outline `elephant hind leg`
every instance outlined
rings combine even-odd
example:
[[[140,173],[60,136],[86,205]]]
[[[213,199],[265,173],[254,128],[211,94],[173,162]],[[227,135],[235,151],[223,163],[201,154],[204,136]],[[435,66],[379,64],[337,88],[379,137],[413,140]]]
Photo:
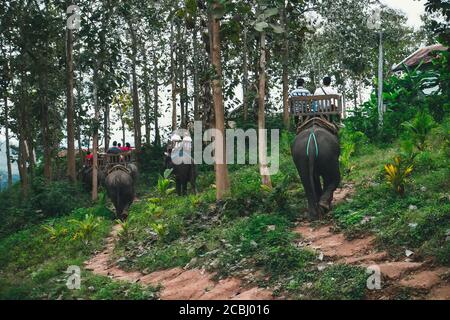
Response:
[[[184,196],[187,195],[187,190],[188,182],[187,180],[183,182],[182,185],[182,192]]]
[[[320,176],[318,175],[314,175],[314,186],[316,194],[317,199],[321,199],[322,195],[323,195],[323,191]]]
[[[176,178],[176,191],[178,196],[181,196],[182,194],[182,184],[179,178]]]
[[[308,170],[299,170],[300,177],[304,188],[308,203],[308,208],[309,216],[311,220],[316,220],[320,218],[322,212],[321,211],[317,200],[314,196],[314,189],[313,191],[314,186],[311,185],[309,177],[309,172],[305,172]]]
[[[320,200],[320,205],[324,210],[329,211],[331,210],[331,205],[333,198],[333,194],[339,185],[341,180],[339,169],[336,170],[336,171],[326,176],[324,176],[324,191],[322,196]]]

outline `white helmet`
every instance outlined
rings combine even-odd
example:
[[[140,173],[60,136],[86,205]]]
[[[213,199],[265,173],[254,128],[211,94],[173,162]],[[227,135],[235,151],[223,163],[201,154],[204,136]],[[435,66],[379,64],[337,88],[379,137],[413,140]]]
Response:
[[[171,137],[171,141],[174,142],[178,142],[182,141],[181,137],[177,134],[175,134]]]

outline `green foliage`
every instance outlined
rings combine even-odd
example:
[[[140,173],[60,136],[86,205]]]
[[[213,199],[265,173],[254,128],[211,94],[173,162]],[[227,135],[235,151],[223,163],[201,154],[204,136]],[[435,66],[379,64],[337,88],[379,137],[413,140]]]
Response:
[[[76,231],[72,239],[76,240],[80,239],[83,243],[87,244],[91,241],[95,231],[100,225],[100,217],[97,217],[92,214],[86,214],[83,220],[72,219],[68,221],[76,226]]]
[[[406,180],[413,171],[413,165],[409,163],[403,163],[406,161],[402,161],[401,157],[398,156],[394,158],[394,164],[390,163],[385,165],[386,177],[388,184],[390,184],[394,191],[400,195],[404,195],[405,189]]]
[[[402,76],[394,75],[387,79],[384,84],[383,98],[386,105],[382,128],[379,124],[378,120],[377,97],[374,91],[369,100],[353,111],[351,116],[345,120],[346,127],[353,132],[359,131],[364,132],[371,141],[391,142],[399,136],[405,127],[413,131],[412,137],[420,143],[420,139],[431,129],[434,121],[441,121],[449,110],[448,101],[448,72],[445,68],[448,53],[441,53],[430,68],[421,65],[412,70],[406,68],[406,72]]]
[[[130,228],[130,224],[129,220],[123,221],[119,219],[116,219],[115,221],[120,227],[120,229],[117,235],[120,241],[125,241],[129,240],[131,232]]]
[[[55,241],[56,241],[66,236],[68,232],[68,229],[64,227],[60,226],[59,227],[55,227],[51,225],[45,225],[41,227],[49,234],[50,240]]]
[[[419,151],[424,151],[426,147],[426,140],[428,135],[435,125],[435,123],[432,116],[424,110],[420,110],[413,119],[402,124],[407,131],[407,136]]]
[[[404,251],[405,247],[424,257],[432,257],[440,263],[449,264],[450,249],[447,234],[450,229],[450,213],[448,193],[450,185],[449,159],[445,151],[445,140],[433,132],[442,132],[444,124],[434,129],[430,135],[434,138],[428,147],[432,149],[420,153],[414,159],[414,169],[409,178],[412,182],[408,192],[402,197],[398,197],[395,193],[389,192],[388,186],[381,182],[381,168],[375,164],[386,161],[392,155],[384,149],[374,149],[374,153],[359,156],[354,160],[359,163],[358,169],[361,173],[354,172],[350,175],[358,185],[357,194],[352,197],[352,201],[341,203],[334,209],[333,216],[341,228],[350,235],[356,235],[363,232],[373,231],[377,236],[379,247],[389,249],[389,252],[404,257]]]
[[[79,185],[75,185],[65,181],[57,181],[46,183],[41,177],[36,177],[33,184],[28,197],[24,198],[21,192],[19,184],[0,193],[0,230],[0,238],[26,227],[37,223],[48,218],[61,216],[69,213],[76,208],[89,204],[89,195]]]
[[[357,131],[352,131],[346,128],[342,128],[339,133],[341,149],[340,163],[341,165],[341,171],[345,173],[349,173],[353,168],[351,161],[351,158],[356,154],[360,154],[362,150],[367,150],[367,146],[368,140],[366,136],[363,132]]]
[[[313,289],[316,295],[326,300],[355,300],[364,298],[367,278],[364,268],[340,264],[338,265],[334,265],[324,270],[315,284]]]
[[[171,194],[175,191],[175,189],[169,187],[175,182],[171,179],[170,178],[170,174],[171,176],[173,170],[171,169],[166,169],[164,172],[163,176],[159,176],[157,184],[157,188],[156,186],[158,192],[161,197],[165,197]]]
[[[93,230],[88,243],[72,240],[75,234],[80,230],[78,224],[68,222],[72,220],[82,221],[86,212],[80,209],[72,212],[69,216],[49,220],[44,224],[24,229],[0,240],[0,268],[2,275],[0,282],[0,298],[5,299],[55,299],[59,297],[63,299],[90,298],[93,294],[88,291],[89,273],[83,273],[82,292],[69,290],[65,285],[65,280],[68,276],[65,272],[68,266],[73,265],[82,266],[84,261],[86,261],[95,250],[100,250],[103,245],[103,240],[109,232],[111,224],[107,219],[98,220],[98,226]],[[98,279],[103,278],[105,282],[112,283],[108,278],[98,277]]]

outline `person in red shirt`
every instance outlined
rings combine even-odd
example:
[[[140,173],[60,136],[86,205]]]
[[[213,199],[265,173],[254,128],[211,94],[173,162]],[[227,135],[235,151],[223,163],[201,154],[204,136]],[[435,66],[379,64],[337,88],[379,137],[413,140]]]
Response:
[[[88,165],[92,165],[93,159],[93,154],[89,151],[87,151],[87,153],[85,157],[85,161]]]
[[[121,151],[125,152],[128,151],[126,147],[127,146],[121,146],[120,142],[119,145],[118,145]]]
[[[131,148],[130,143],[126,143],[125,147],[123,147],[123,151],[131,151],[132,150],[132,146]]]

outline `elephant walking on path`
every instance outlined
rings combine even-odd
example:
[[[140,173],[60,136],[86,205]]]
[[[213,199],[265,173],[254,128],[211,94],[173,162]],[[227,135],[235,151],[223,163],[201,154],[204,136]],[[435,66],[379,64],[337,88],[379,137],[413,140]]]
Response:
[[[292,153],[293,159],[298,171],[305,191],[308,202],[308,208],[310,219],[315,220],[322,217],[323,214],[331,210],[331,203],[333,198],[333,194],[339,185],[341,180],[339,165],[340,147],[339,139],[337,135],[337,128],[332,124],[320,119],[313,119],[308,123],[301,127],[292,147]],[[321,177],[324,181],[322,186]],[[335,130],[329,129],[334,128]]]
[[[105,186],[109,197],[113,203],[116,210],[116,214],[119,218],[124,220],[128,214],[128,210],[132,203],[135,197],[135,185],[138,175],[138,170],[135,164],[128,164],[127,166],[121,165],[117,165],[110,169],[105,180]]]

